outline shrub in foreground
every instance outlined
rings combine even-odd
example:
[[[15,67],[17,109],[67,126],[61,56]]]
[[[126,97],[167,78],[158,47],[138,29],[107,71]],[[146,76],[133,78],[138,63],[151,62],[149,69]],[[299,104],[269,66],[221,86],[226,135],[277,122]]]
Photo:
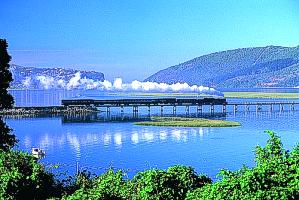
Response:
[[[177,165],[177,166],[170,167],[167,171],[155,169],[145,171],[139,173],[133,178],[132,183],[134,187],[134,198],[137,199],[184,199],[187,192],[203,186],[203,185],[207,183],[211,183],[211,179],[204,175],[197,175],[193,168],[184,166]]]
[[[8,151],[8,152],[0,150],[0,199],[45,199],[51,196],[56,196],[56,192],[58,192],[58,185],[55,183],[53,174],[50,173],[45,170],[43,165],[39,164],[35,158],[29,154],[16,151]]]
[[[186,199],[190,200],[197,199],[299,199],[299,144],[291,152],[284,150],[283,146],[279,137],[278,137],[272,132],[268,131],[270,138],[264,148],[257,146],[255,151],[256,157],[256,165],[254,168],[250,169],[244,166],[243,168],[235,172],[233,172],[226,170],[222,170],[219,174],[222,178],[220,181],[213,184],[209,184],[192,192],[189,192]]]
[[[115,172],[111,169],[112,170],[109,170],[105,173],[92,179],[91,185],[87,187],[83,185],[77,190],[72,194],[68,196],[64,196],[63,199],[116,199],[114,200],[121,199],[127,199],[126,197],[130,194],[128,190],[128,184],[124,179],[122,171]]]
[[[91,187],[82,187],[75,191],[72,195],[64,196],[64,199],[141,199],[184,199],[188,191],[201,187],[207,183],[211,183],[211,179],[203,175],[198,176],[195,172],[193,168],[182,166],[174,166],[165,171],[163,170],[153,169],[138,173],[132,180],[124,179],[124,175],[121,171],[115,172],[111,170],[93,179]]]

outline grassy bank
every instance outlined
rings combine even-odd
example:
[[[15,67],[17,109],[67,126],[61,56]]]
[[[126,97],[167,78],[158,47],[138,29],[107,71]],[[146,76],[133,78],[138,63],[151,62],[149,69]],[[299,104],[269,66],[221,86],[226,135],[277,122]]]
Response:
[[[150,121],[138,122],[134,123],[135,125],[152,126],[160,126],[179,127],[227,127],[240,126],[239,122],[220,120],[214,120],[199,118],[191,118],[171,117],[154,117],[150,119],[152,120]]]
[[[299,99],[299,93],[273,93],[255,92],[224,92],[225,97],[228,98],[280,98],[295,99]]]

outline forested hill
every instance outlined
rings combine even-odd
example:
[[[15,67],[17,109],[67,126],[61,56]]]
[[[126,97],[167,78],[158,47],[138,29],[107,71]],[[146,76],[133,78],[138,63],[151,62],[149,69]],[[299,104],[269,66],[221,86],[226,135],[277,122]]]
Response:
[[[14,81],[10,85],[12,89],[40,89],[63,88],[71,89],[76,88],[84,88],[88,86],[92,86],[94,82],[101,81],[105,81],[104,74],[100,72],[90,71],[82,71],[73,69],[55,68],[44,68],[26,67],[20,66],[13,64],[11,64],[10,70],[12,73]]]
[[[168,83],[185,82],[190,85],[194,84],[222,88],[238,88],[261,87],[295,87],[299,86],[299,46],[295,47],[268,46],[266,47],[244,48],[219,52],[201,56],[183,63],[160,71],[146,79],[146,81],[151,81]]]

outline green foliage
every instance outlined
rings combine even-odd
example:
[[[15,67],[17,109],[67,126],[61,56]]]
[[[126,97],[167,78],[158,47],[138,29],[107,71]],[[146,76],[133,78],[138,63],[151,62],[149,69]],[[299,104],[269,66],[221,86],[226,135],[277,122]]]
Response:
[[[69,196],[64,196],[63,199],[108,199],[126,199],[127,196],[130,195],[129,190],[128,183],[124,180],[122,171],[115,172],[111,169],[105,173],[97,177],[92,180],[92,185],[88,180],[88,184],[82,184],[82,186],[71,195]]]
[[[66,196],[72,194],[81,188],[88,189],[92,188],[93,175],[89,172],[85,170],[84,170],[82,171],[81,171],[74,176],[70,176],[60,182],[64,187],[63,188],[63,193],[62,195]],[[61,173],[64,174],[65,176],[65,173]]]
[[[207,185],[188,194],[186,199],[263,199],[299,199],[299,145],[296,146],[292,152],[285,151],[281,142],[280,138],[270,131],[266,132],[271,136],[264,148],[257,146],[255,151],[256,155],[256,166],[251,169],[244,167],[236,172],[232,172],[227,170],[222,170],[219,174],[222,178],[222,180],[213,184]]]
[[[175,166],[169,168],[167,171],[163,170],[153,169],[138,173],[132,180],[126,180],[122,171],[114,172],[112,169],[103,174],[93,179],[89,179],[88,183],[90,183],[87,187],[83,185],[77,189],[74,193],[68,196],[66,195],[62,198],[67,199],[136,199],[140,200],[147,199],[184,199],[188,191],[201,187],[207,183],[211,183],[211,179],[203,175],[198,176],[192,167]]]
[[[175,178],[165,171],[156,169],[152,169],[147,171],[138,173],[134,178],[133,181],[135,194],[134,195],[134,199],[173,199],[177,196],[179,195],[178,192],[175,187],[176,183],[176,182]]]
[[[11,58],[8,54],[7,49],[8,45],[6,41],[7,40],[0,39],[0,109],[7,108],[11,108],[13,104],[14,103],[13,98],[8,92],[9,85],[12,80],[12,75],[10,71],[9,70],[9,63],[11,59]],[[0,119],[0,150],[8,151],[10,148],[14,146],[17,141],[16,137],[12,134],[10,134],[11,130],[5,124],[2,120],[1,116]]]
[[[188,191],[201,187],[205,184],[211,182],[211,179],[203,175],[198,176],[192,167],[181,166],[177,166],[171,167],[166,171],[162,170],[154,169],[139,173],[133,178],[132,182],[134,186],[134,194],[133,199],[184,199]]]
[[[174,176],[178,183],[179,184],[175,187],[182,191],[182,196],[186,196],[184,195],[188,192],[186,191],[191,191],[197,188],[199,188],[206,184],[211,183],[212,183],[212,180],[208,177],[206,175],[200,174],[202,175],[197,175],[197,174],[192,167],[178,165],[168,168],[167,172],[172,175]]]
[[[44,169],[43,165],[39,164],[36,159],[32,156],[25,153],[14,151],[9,151],[7,152],[0,150],[0,199],[45,199],[51,196],[56,196],[56,192],[58,192],[58,185],[55,183],[53,175]]]
[[[7,90],[9,87],[10,82],[13,80],[11,72],[9,70],[10,65],[9,64],[11,58],[8,53],[7,50],[8,45],[6,40],[0,39],[0,109],[3,108],[11,108],[13,104],[14,103],[13,98],[8,92]]]
[[[2,120],[1,116],[0,118],[0,150],[8,151],[8,150],[14,146],[17,141],[17,140],[14,134],[10,134],[11,130]]]

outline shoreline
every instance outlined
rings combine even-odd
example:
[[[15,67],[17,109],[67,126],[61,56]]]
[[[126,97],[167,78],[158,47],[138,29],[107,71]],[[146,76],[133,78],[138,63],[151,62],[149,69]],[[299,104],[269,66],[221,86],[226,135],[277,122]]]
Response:
[[[225,98],[244,98],[267,99],[299,99],[299,93],[292,93],[288,92],[284,93],[280,92],[279,93],[269,92],[270,93],[266,92],[223,92]]]

